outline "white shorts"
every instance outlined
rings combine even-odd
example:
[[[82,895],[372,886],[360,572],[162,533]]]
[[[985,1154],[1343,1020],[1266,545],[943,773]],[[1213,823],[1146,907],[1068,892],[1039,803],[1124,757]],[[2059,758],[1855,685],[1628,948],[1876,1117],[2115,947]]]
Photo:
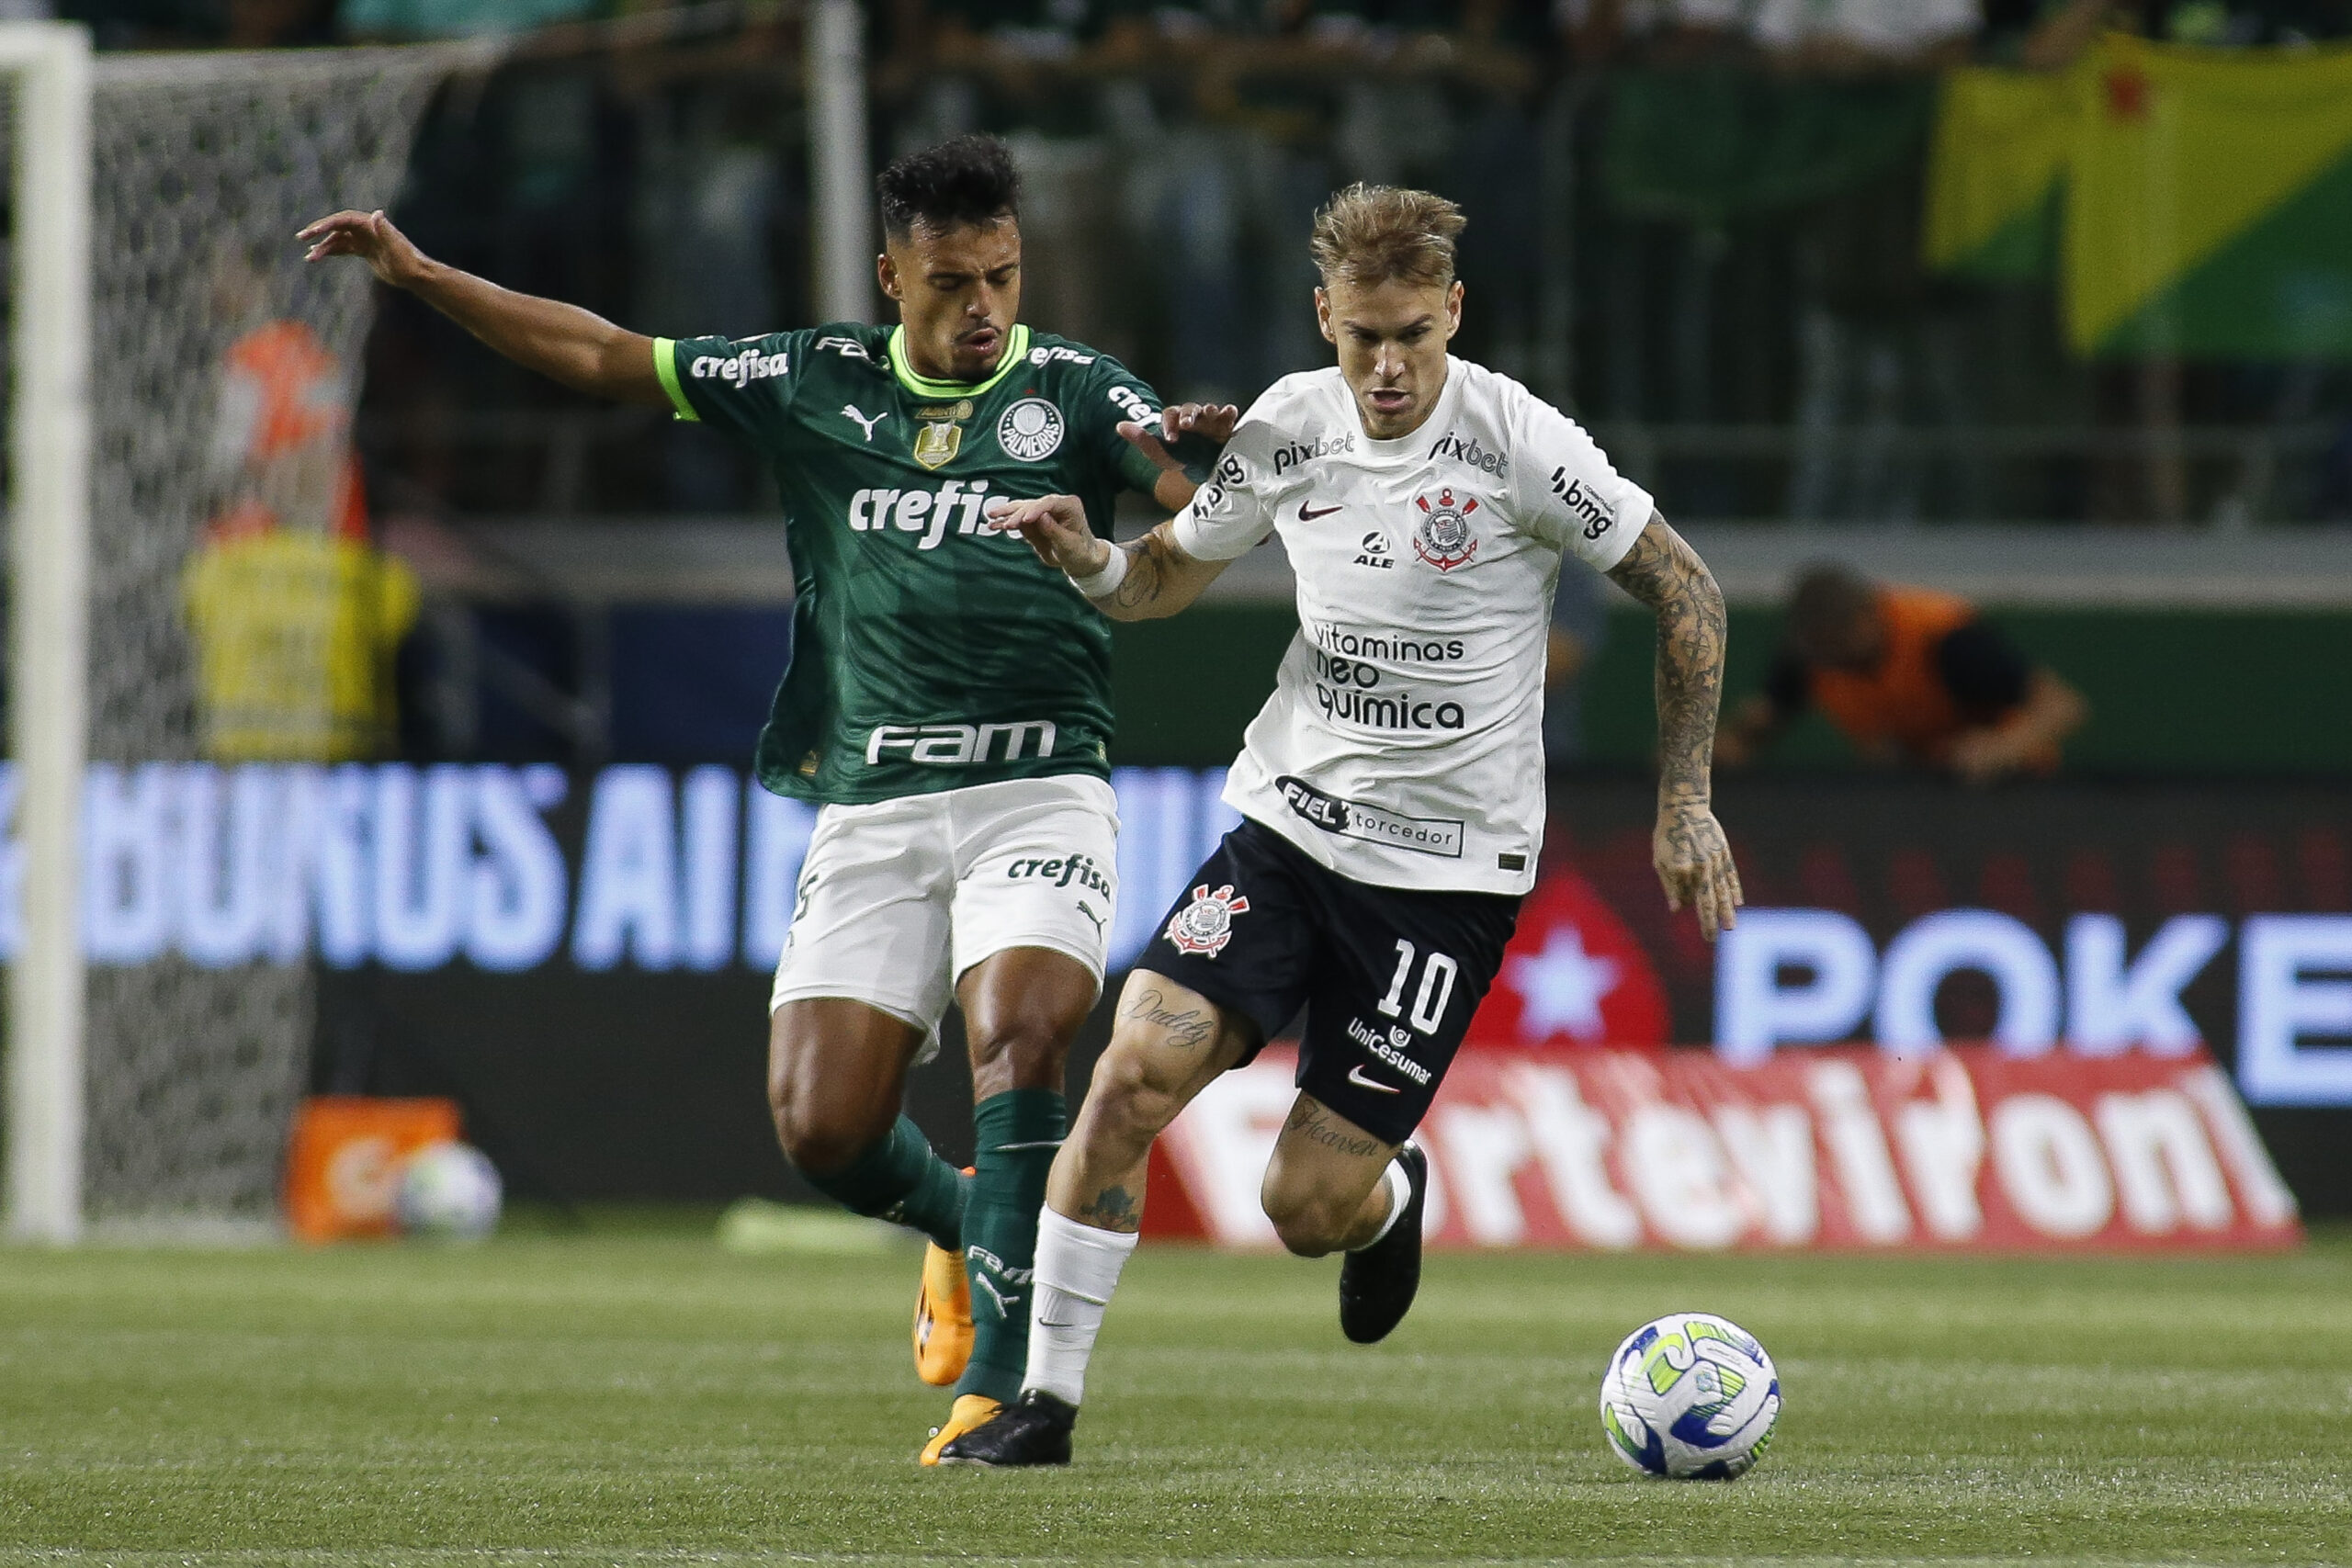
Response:
[[[1116,887],[1116,798],[1107,782],[1082,774],[983,784],[865,805],[827,805],[819,813],[797,886],[796,908],[775,980],[770,1010],[789,1000],[837,997],[859,1001],[907,1021],[933,1041],[958,977],[978,963],[1011,947],[1040,947],[1069,954],[1102,983]]]

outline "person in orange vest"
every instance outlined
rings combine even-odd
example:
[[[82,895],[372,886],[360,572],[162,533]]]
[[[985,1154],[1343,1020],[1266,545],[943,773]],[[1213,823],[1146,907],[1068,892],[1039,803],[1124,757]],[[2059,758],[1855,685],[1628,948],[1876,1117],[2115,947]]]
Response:
[[[206,753],[216,761],[347,761],[381,755],[390,749],[397,726],[392,658],[420,612],[420,589],[409,568],[371,543],[360,467],[350,440],[352,383],[340,359],[311,326],[271,309],[269,280],[248,258],[233,251],[222,257],[215,280],[214,316],[243,327],[221,358],[213,412],[211,513],[182,571],[182,594],[193,642]]]
[[[2030,658],[1959,596],[1911,586],[1877,583],[1840,565],[1809,569],[1799,580],[1791,602],[1785,638],[1762,691],[1743,700],[1717,733],[1717,763],[1736,767],[1755,761],[1808,708],[1818,709],[1869,761],[1939,771],[1980,785],[2014,774],[2048,774],[2058,767],[2061,745],[2090,716],[2087,703],[2073,685]]]

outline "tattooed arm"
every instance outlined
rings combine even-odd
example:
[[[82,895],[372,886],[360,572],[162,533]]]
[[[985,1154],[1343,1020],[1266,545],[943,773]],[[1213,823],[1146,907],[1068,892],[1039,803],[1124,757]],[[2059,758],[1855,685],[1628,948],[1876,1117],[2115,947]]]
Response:
[[[1174,542],[1171,522],[1163,522],[1143,536],[1121,547],[1094,535],[1075,497],[1055,495],[1034,500],[999,503],[989,511],[989,525],[1000,531],[1019,533],[1041,559],[1080,582],[1110,567],[1114,552],[1125,552],[1127,570],[1107,594],[1091,600],[1111,619],[1133,621],[1170,616],[1189,606],[1229,562],[1195,559]]]
[[[1608,575],[1654,612],[1658,622],[1655,684],[1658,723],[1659,767],[1658,813],[1654,838],[1654,863],[1671,908],[1691,904],[1708,940],[1733,925],[1743,896],[1727,842],[1712,811],[1711,765],[1727,639],[1723,596],[1706,566],[1661,515],[1654,515],[1629,552]]]

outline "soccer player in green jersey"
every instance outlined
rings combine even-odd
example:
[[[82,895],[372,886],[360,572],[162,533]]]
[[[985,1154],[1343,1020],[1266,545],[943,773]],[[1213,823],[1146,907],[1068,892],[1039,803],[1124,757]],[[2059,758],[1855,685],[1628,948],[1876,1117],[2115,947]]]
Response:
[[[1115,805],[1108,782],[1110,637],[1100,615],[1017,536],[988,526],[984,509],[1000,501],[1072,493],[1106,537],[1122,485],[1179,510],[1196,488],[1157,439],[1180,431],[1220,442],[1238,415],[1232,408],[1162,411],[1155,392],[1107,355],[1020,325],[1021,250],[1015,172],[1001,142],[967,136],[898,160],[877,180],[886,240],[878,278],[900,316],[895,328],[847,321],[743,340],[646,338],[569,305],[511,292],[423,256],[380,213],[342,212],[303,229],[311,259],[355,254],[512,360],[587,393],[669,408],[746,443],[769,462],[780,490],[797,589],[792,656],[758,745],[755,768],[767,789],[820,804],[771,1003],[770,1098],[783,1152],[814,1186],[857,1213],[895,1220],[931,1237],[916,1321],[917,1361],[925,1382],[956,1383],[955,1407],[922,1455],[990,1416],[1022,1383],[1035,1237],[1046,1174],[1065,1130],[1065,1054],[1101,991],[1115,885]],[[969,1179],[947,1166],[900,1109],[907,1069],[930,1044],[951,998],[963,1009],[975,1082],[976,1168]]]

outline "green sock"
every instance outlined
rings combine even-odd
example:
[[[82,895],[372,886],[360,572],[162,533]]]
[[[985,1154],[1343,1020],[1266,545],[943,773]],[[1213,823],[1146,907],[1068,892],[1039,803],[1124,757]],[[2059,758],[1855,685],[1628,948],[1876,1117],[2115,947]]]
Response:
[[[975,1337],[970,1363],[956,1392],[979,1394],[1010,1404],[1017,1395],[1024,1377],[1036,1232],[1049,1169],[1068,1125],[1065,1096],[1047,1090],[1015,1090],[991,1097],[975,1107],[976,1174],[966,1207],[963,1234],[967,1274],[970,1280]]]
[[[968,1181],[933,1150],[926,1137],[910,1119],[901,1114],[890,1133],[840,1171],[823,1174],[804,1171],[800,1174],[816,1189],[854,1213],[917,1229],[946,1250],[960,1252]]]

